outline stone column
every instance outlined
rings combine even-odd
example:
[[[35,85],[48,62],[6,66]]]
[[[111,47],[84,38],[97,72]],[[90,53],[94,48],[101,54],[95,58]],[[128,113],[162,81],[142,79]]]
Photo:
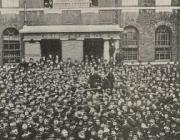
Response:
[[[110,59],[109,52],[109,46],[110,48],[109,44],[109,40],[104,40],[104,60],[110,61],[108,60]]]
[[[29,42],[25,42],[24,45],[24,52],[25,60],[28,62],[30,58],[33,58],[34,61],[40,60],[41,56],[41,51],[40,42],[38,41],[36,42],[32,42],[34,43]]]
[[[115,57],[118,50],[120,46],[120,42],[118,38],[116,41],[115,39],[114,45],[115,43],[115,48],[114,59],[115,61]]]

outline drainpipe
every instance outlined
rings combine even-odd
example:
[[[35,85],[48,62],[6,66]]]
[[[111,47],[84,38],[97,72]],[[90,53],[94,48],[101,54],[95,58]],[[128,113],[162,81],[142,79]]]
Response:
[[[178,66],[178,70],[180,73],[180,11],[178,8],[177,13],[177,20],[176,18],[177,24],[176,22],[177,26],[177,52]],[[179,4],[177,5],[180,5],[180,1]]]
[[[28,1],[24,0],[24,25],[27,25],[27,2]]]

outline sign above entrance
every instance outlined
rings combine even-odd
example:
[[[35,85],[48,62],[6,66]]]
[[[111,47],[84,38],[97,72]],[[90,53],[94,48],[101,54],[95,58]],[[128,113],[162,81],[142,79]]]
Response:
[[[120,33],[49,33],[45,34],[28,34],[24,35],[24,39],[22,40],[27,41],[34,40],[39,41],[43,39],[52,39],[67,40],[83,40],[89,38],[101,38],[106,40],[109,39],[120,39]]]
[[[83,40],[89,38],[96,38],[109,39],[113,38],[114,39],[120,39],[120,33],[124,30],[118,26],[120,25],[61,25],[55,26],[51,25],[53,26],[24,26],[23,29],[20,30],[20,33],[23,34],[24,38],[24,41],[34,40],[51,39],[70,40]]]
[[[118,26],[120,25],[49,25],[47,26],[24,26],[19,32],[22,34],[29,34],[34,33],[32,34],[45,33],[83,33],[100,32],[120,32],[124,30]]]

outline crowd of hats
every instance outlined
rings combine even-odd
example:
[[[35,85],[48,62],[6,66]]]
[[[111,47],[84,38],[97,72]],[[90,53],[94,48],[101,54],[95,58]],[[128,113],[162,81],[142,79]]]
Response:
[[[57,60],[54,61],[50,58],[45,61],[44,57],[41,61],[34,63],[32,61],[28,63],[22,62],[18,67],[12,68],[8,66],[0,68],[0,139],[34,140],[38,139],[47,140],[53,139],[58,140],[180,140],[180,92],[179,73],[177,72],[176,65],[170,65],[170,64],[158,66],[150,65],[126,66],[128,65],[120,66],[106,63],[108,61],[78,62],[64,62]],[[91,71],[95,66],[99,75],[107,73],[107,67],[111,67],[115,77],[115,84],[113,89],[105,89],[91,90],[87,82]]]

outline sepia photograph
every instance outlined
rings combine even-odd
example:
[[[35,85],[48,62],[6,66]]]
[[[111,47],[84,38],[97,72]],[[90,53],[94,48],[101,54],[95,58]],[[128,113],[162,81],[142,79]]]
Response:
[[[180,0],[0,0],[0,140],[180,140]]]

